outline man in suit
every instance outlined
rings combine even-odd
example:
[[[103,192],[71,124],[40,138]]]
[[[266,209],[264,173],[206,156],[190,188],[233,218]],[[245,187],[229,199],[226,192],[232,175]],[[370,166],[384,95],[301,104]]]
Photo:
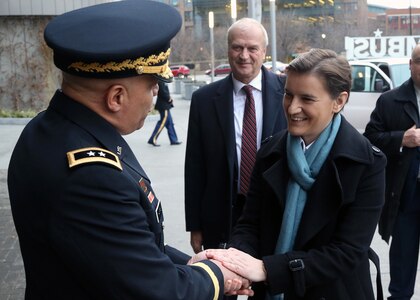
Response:
[[[245,201],[246,187],[245,176],[241,171],[252,171],[252,166],[243,167],[243,131],[247,98],[253,97],[255,113],[256,132],[253,139],[253,147],[257,149],[266,138],[287,127],[282,105],[284,90],[284,79],[268,71],[262,66],[265,58],[268,41],[266,30],[258,21],[248,18],[237,20],[228,30],[228,59],[233,72],[223,79],[203,87],[193,93],[191,102],[188,131],[185,167],[185,197],[186,229],[191,232],[191,245],[196,254],[204,248],[223,248],[230,238],[231,231],[241,213]],[[253,95],[248,96],[243,87],[249,85]]]
[[[386,172],[386,200],[379,223],[379,233],[387,243],[392,235],[389,257],[390,265],[390,278],[389,291],[391,295],[388,299],[410,299],[414,293],[415,280],[416,276],[419,251],[420,233],[420,176],[419,172],[420,156],[420,120],[419,116],[420,100],[420,43],[413,50],[409,64],[411,73],[411,77],[399,87],[385,93],[380,96],[366,128],[365,135],[386,154],[388,161]]]
[[[120,1],[91,6],[66,13],[53,19],[47,26],[44,34],[47,45],[53,49],[55,65],[62,70],[63,78],[61,89],[56,92],[46,111],[42,112],[25,127],[13,152],[9,167],[8,183],[12,212],[20,243],[26,274],[25,299],[222,299],[223,293],[243,287],[244,293],[253,294],[247,287],[247,282],[214,261],[206,260],[196,263],[187,255],[164,244],[162,205],[152,189],[150,180],[122,136],[141,128],[152,106],[152,101],[158,90],[157,81],[170,81],[172,74],[168,66],[169,41],[178,31],[182,22],[180,15],[174,8],[161,2],[145,1]],[[160,20],[165,20],[164,28]]]
[[[160,120],[158,121],[152,134],[147,143],[156,146],[161,146],[156,142],[160,134],[165,127],[167,128],[169,140],[171,145],[178,145],[182,143],[178,139],[174,126],[173,120],[171,115],[170,110],[173,106],[173,100],[170,94],[168,86],[163,82],[159,82],[159,89],[156,101],[155,109],[159,111],[160,116]]]

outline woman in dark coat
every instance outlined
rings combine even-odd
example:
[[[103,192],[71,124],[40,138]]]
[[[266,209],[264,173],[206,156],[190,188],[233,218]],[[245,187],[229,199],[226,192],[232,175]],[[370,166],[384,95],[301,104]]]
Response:
[[[285,88],[284,107],[288,123],[288,130],[272,137],[259,151],[244,212],[236,227],[228,250],[207,250],[207,256],[224,261],[225,266],[254,281],[255,299],[310,299],[355,300],[374,299],[369,267],[368,253],[384,200],[386,158],[380,150],[374,147],[345,120],[340,113],[347,101],[351,85],[351,69],[346,59],[329,50],[314,49],[292,61],[287,70],[287,79]]]

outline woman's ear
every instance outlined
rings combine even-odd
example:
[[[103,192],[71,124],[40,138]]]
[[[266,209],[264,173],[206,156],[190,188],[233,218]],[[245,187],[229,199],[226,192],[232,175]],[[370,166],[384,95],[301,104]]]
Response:
[[[334,104],[333,109],[334,113],[339,113],[343,108],[347,102],[348,100],[349,95],[348,92],[341,92],[338,97],[334,100]]]
[[[120,111],[124,103],[124,101],[127,101],[127,92],[124,86],[119,84],[115,84],[111,86],[110,86],[107,91],[105,95],[106,99],[106,105],[109,110],[113,112],[117,112]]]

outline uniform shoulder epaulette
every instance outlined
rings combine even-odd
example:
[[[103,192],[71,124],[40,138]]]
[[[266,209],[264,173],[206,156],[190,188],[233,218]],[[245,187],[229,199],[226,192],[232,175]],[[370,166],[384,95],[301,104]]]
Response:
[[[122,166],[118,156],[115,154],[105,149],[100,148],[96,147],[90,147],[86,148],[82,148],[67,152],[68,163],[70,168],[80,165],[94,163],[100,163],[112,166],[122,171]]]

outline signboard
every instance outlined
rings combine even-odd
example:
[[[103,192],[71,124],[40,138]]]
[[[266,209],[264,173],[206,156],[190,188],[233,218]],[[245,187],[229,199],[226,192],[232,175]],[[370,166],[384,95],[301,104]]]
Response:
[[[413,49],[417,43],[420,43],[420,36],[386,36],[382,37],[382,32],[378,28],[374,33],[375,37],[345,37],[345,44],[346,56],[348,60],[373,58],[392,57],[410,57]]]

